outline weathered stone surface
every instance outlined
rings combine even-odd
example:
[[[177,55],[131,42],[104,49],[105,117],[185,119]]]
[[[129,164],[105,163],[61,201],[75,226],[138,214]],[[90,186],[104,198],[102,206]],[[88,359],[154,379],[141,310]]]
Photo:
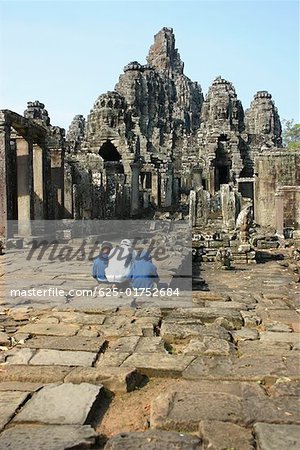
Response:
[[[0,391],[18,391],[23,392],[21,391],[28,392],[33,392],[39,389],[44,385],[40,383],[23,382],[19,382],[17,381],[15,382],[0,382]]]
[[[11,381],[25,382],[38,383],[53,383],[63,381],[65,377],[72,369],[67,367],[55,366],[41,366],[7,365],[0,368],[0,382]]]
[[[130,353],[126,352],[120,352],[108,351],[100,355],[100,357],[96,363],[96,367],[105,367],[103,366],[112,367],[119,367],[130,355]]]
[[[39,349],[36,354],[30,361],[30,365],[40,365],[71,366],[92,366],[97,357],[97,353],[86,352],[76,351],[64,351],[45,349]]]
[[[299,448],[300,436],[300,425],[282,425],[278,424],[256,423],[254,426],[255,437],[256,437],[260,450],[277,450],[285,448],[291,450],[296,450]]]
[[[29,392],[4,391],[0,393],[0,430],[2,430],[5,425],[11,420],[17,410],[25,401],[29,394]]]
[[[192,362],[195,357],[191,356],[173,355],[157,353],[135,353],[127,358],[121,367],[131,366],[129,367],[135,367],[143,374],[150,376],[181,376],[182,373],[191,362]]]
[[[293,381],[288,378],[285,377],[281,379],[278,379],[276,383],[269,388],[269,394],[274,397],[288,396],[292,396],[300,398],[300,381]]]
[[[105,446],[105,450],[164,450],[168,449],[173,450],[177,449],[180,450],[201,450],[201,441],[198,437],[182,433],[170,432],[159,430],[148,430],[150,431],[131,433],[121,433],[115,436],[108,441]]]
[[[19,332],[32,334],[33,335],[37,335],[58,336],[74,336],[80,328],[78,325],[68,324],[52,324],[32,323],[19,328]]]
[[[0,435],[0,450],[14,449],[31,450],[35,449],[44,450],[59,450],[77,447],[82,448],[89,448],[94,444],[96,436],[96,432],[88,425],[83,426],[69,425],[18,425],[5,430]]]
[[[280,355],[285,356],[290,353],[291,349],[291,345],[287,343],[283,342],[276,342],[272,343],[266,342],[262,342],[257,340],[255,341],[238,341],[238,351],[240,356],[251,356],[249,355],[258,356],[256,355],[265,356],[271,356]]]
[[[71,324],[97,325],[102,325],[105,320],[105,315],[99,314],[91,314],[76,312],[72,311],[64,312],[59,311],[59,312],[54,311],[44,317],[40,318],[38,323],[47,323],[47,320],[52,318],[57,319],[60,323]]]
[[[263,420],[269,423],[300,423],[299,401],[293,397],[268,398],[260,387],[254,383],[222,382],[210,384],[208,381],[191,383],[183,382],[161,394],[152,402],[150,419],[152,427],[170,430],[184,430],[195,431],[201,420],[229,422],[244,426]]]
[[[183,373],[183,378],[194,380],[198,380],[204,378],[212,379],[225,380],[232,379],[233,375],[233,363],[232,358],[228,357],[220,356],[211,357],[207,356],[205,357],[197,357],[187,368]]]
[[[140,385],[142,378],[141,374],[134,368],[126,367],[111,367],[102,366],[95,368],[76,368],[66,376],[64,381],[68,383],[74,383],[76,384],[84,382],[95,384],[102,384],[104,388],[115,393],[121,393],[130,392]]]
[[[13,364],[17,365],[28,364],[31,359],[35,353],[35,350],[29,349],[30,348],[25,348],[23,349],[14,349],[10,351],[5,353],[3,356],[5,362],[9,364]]]
[[[10,345],[10,341],[9,336],[8,334],[1,331],[0,332],[0,346],[8,346]]]
[[[130,353],[134,352],[140,338],[140,336],[128,336],[126,337],[122,337],[117,340],[111,347],[111,351],[125,353],[127,352]]]
[[[260,335],[260,341],[266,343],[282,343],[280,342],[292,344],[299,343],[300,339],[300,335],[297,333],[293,333],[287,332],[289,333],[283,332],[272,332],[266,331],[268,332],[261,332]]]
[[[212,421],[208,421],[202,420],[199,425],[199,434],[203,441],[203,448],[211,450],[237,449],[238,450],[253,450],[254,448],[253,436],[250,430],[228,422]]]
[[[46,386],[36,393],[32,398],[17,415],[14,419],[14,422],[36,422],[48,424],[73,425],[84,425],[92,409],[101,396],[102,392],[102,385],[98,386],[86,383],[82,383],[78,385],[70,383],[52,384]]]
[[[231,333],[235,342],[241,341],[254,340],[258,339],[259,336],[257,331],[253,329],[249,329],[249,328],[244,327],[237,331],[232,331]]]
[[[81,336],[70,336],[65,337],[59,336],[37,336],[27,340],[21,347],[25,347],[39,349],[67,350],[93,352],[98,352],[102,350],[105,346],[107,341],[101,338],[93,338]]]
[[[235,348],[233,344],[223,339],[213,338],[215,337],[204,336],[202,340],[193,338],[185,348],[184,347],[183,353],[189,355],[224,356],[234,354]]]
[[[236,328],[240,328],[242,325],[242,318],[238,310],[228,308],[228,309],[213,307],[208,307],[206,308],[197,308],[175,309],[168,315],[168,319],[175,318],[181,319],[186,318],[190,320],[193,319],[198,319],[206,323],[213,323],[217,319],[221,317],[228,320],[233,323]]]
[[[249,420],[249,411],[243,407],[246,398],[252,397],[262,399],[264,394],[260,387],[253,384],[245,383],[232,383],[228,382],[212,383],[205,381],[204,382],[192,383],[183,382],[174,388],[171,388],[152,401],[150,421],[152,427],[170,430],[182,430],[197,431],[200,420],[215,420],[240,424],[246,424]]]

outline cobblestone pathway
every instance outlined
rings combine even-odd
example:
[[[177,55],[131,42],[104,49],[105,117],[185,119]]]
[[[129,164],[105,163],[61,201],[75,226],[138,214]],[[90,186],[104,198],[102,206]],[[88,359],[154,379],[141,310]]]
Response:
[[[299,359],[300,332],[299,315],[299,283],[294,283],[292,275],[282,261],[271,261],[264,264],[239,267],[232,271],[222,271],[212,264],[204,264],[202,274],[209,286],[210,292],[193,292],[193,308],[173,307],[171,301],[167,301],[164,307],[133,308],[126,304],[120,308],[103,308],[99,299],[97,305],[78,308],[71,303],[68,308],[59,306],[49,309],[33,309],[25,305],[9,309],[3,303],[0,316],[0,449],[45,450],[93,448],[111,450],[137,449],[284,450],[298,450],[300,438],[300,415],[299,400],[300,382]],[[122,429],[122,418],[131,413],[132,409],[125,410],[127,400],[137,399],[136,411],[145,406],[143,427],[135,427],[134,418]],[[107,416],[112,422],[110,433],[106,436]],[[137,403],[148,392],[147,403]],[[153,382],[154,389],[147,391]]]

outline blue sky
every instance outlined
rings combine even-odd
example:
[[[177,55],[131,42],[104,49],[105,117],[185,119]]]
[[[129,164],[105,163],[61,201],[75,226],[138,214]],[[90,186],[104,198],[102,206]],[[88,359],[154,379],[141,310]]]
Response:
[[[281,118],[299,120],[299,6],[297,1],[253,1],[249,0],[231,1],[166,1],[32,1],[0,0],[0,51],[2,63],[0,74],[0,108],[23,113],[27,102],[37,99],[45,103],[50,115],[52,124],[67,127],[75,114],[87,115],[97,97],[102,93],[113,89],[125,65],[135,59],[143,64],[154,36],[163,26],[173,27],[176,38],[176,45],[185,64],[185,72],[192,80],[200,83],[205,94],[214,78],[219,75],[233,82],[244,109],[248,108],[255,92],[259,90],[268,90],[273,96]]]

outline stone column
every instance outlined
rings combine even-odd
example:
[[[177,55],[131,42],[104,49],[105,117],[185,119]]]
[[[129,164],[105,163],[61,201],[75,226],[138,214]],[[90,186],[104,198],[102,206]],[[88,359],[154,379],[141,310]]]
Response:
[[[173,193],[173,176],[170,172],[169,174],[166,174],[165,183],[166,183],[165,196],[165,206],[168,207],[172,205]]]
[[[135,162],[131,164],[130,165],[132,171],[131,186],[131,215],[135,215],[138,214],[140,205],[139,204],[139,178],[141,165],[139,162]]]
[[[221,185],[221,201],[222,209],[223,225],[226,230],[232,230],[235,228],[236,212],[236,202],[235,193],[230,187],[228,184],[223,184],[225,185]]]
[[[152,203],[156,206],[159,206],[160,203],[159,198],[159,176],[158,172],[154,172],[152,175],[152,188],[151,199]]]
[[[44,177],[44,173],[43,150],[40,145],[35,143],[33,146],[33,174],[34,196],[34,220],[42,220],[45,218],[44,213],[44,186],[45,182]]]
[[[210,166],[209,169],[209,191],[213,196],[215,193],[215,168],[212,166]]]
[[[7,232],[8,207],[7,202],[8,198],[7,193],[8,188],[7,183],[7,166],[6,162],[8,153],[10,148],[10,127],[5,122],[0,124],[0,237],[6,237]]]
[[[198,188],[202,187],[202,168],[200,167],[194,167],[192,170],[192,187],[195,191]]]
[[[63,149],[50,149],[51,165],[51,176],[52,184],[54,189],[55,201],[54,209],[55,213],[55,219],[59,219],[63,218],[64,198],[64,184]]]
[[[283,238],[284,236],[284,196],[282,192],[277,192],[275,195],[275,214],[276,232],[279,237]]]
[[[18,213],[18,233],[22,236],[29,236],[31,233],[31,225],[30,221],[32,217],[33,209],[32,195],[33,189],[32,153],[32,146],[29,140],[27,140],[23,137],[19,136],[16,139],[17,169],[17,173]]]
[[[193,190],[191,190],[189,196],[189,223],[191,227],[194,227],[196,224],[196,201],[197,197],[196,196],[196,192]]]

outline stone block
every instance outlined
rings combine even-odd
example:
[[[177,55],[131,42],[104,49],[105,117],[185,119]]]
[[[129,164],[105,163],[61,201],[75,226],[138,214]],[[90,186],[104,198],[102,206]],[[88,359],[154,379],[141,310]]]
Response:
[[[135,353],[128,357],[122,365],[122,367],[130,366],[131,367],[136,367],[139,371],[141,373],[148,376],[174,377],[181,376],[183,372],[189,364],[193,361],[194,357],[190,356],[174,355],[158,353]]]
[[[203,339],[199,339],[193,338],[185,348],[184,347],[183,353],[189,355],[218,356],[224,356],[234,354],[235,348],[233,344],[223,339],[213,338],[215,337],[204,336]]]
[[[300,336],[298,333],[288,332],[271,332],[267,331],[265,332],[261,332],[260,335],[260,341],[264,343],[272,343],[270,344],[282,343],[295,344],[300,342]]]
[[[3,354],[3,357],[6,363],[9,364],[20,365],[29,364],[29,362],[35,353],[35,350],[34,350],[28,348],[18,349],[14,349],[10,351]]]
[[[140,385],[143,379],[142,375],[134,368],[126,367],[104,367],[92,368],[76,368],[65,377],[65,382],[78,384],[85,382],[93,384],[100,384],[104,386],[104,388],[114,393],[123,393],[130,392]]]
[[[0,346],[9,346],[11,342],[10,341],[9,335],[7,333],[0,331]]]
[[[67,350],[74,351],[99,352],[105,347],[107,341],[101,338],[96,338],[80,336],[65,336],[67,337],[59,336],[36,336],[29,339],[21,345],[24,347],[39,349]]]
[[[80,325],[64,324],[50,324],[36,323],[33,323],[20,327],[18,331],[22,333],[28,333],[32,335],[60,336],[73,336],[77,333],[80,328]]]
[[[140,450],[144,449],[163,450],[169,449],[192,450],[201,450],[201,440],[198,436],[193,436],[183,433],[170,432],[161,430],[151,430],[143,432],[120,433],[110,439],[105,445],[104,450]]]
[[[7,423],[11,420],[14,415],[16,411],[25,401],[29,395],[29,392],[4,391],[0,393],[0,430],[2,430]]]
[[[63,381],[65,377],[72,369],[68,367],[54,366],[34,366],[26,365],[28,366],[20,365],[15,366],[13,365],[7,365],[2,367],[0,371],[0,382],[4,382],[8,381],[12,382],[16,381],[20,382],[41,383],[53,383]]]
[[[65,351],[46,349],[39,349],[30,361],[30,365],[37,365],[41,366],[45,365],[64,366],[84,366],[91,367],[95,361],[98,353],[85,352],[77,351]]]
[[[199,426],[199,422],[203,420],[214,421],[229,422],[244,425],[249,421],[249,412],[244,407],[245,398],[254,397],[260,399],[264,394],[260,387],[247,383],[222,382],[216,383],[212,383],[208,381],[201,382],[180,382],[176,387],[170,388],[152,401],[151,408],[150,421],[151,427],[169,430],[178,430],[197,431]]]
[[[72,425],[82,425],[91,420],[91,415],[92,411],[101,400],[101,396],[103,392],[103,388],[101,385],[97,386],[92,384],[82,383],[78,385],[70,383],[62,384],[49,384],[33,395],[33,396],[16,416],[13,422],[35,422],[49,424]]]
[[[291,424],[291,425],[274,424],[262,423],[256,423],[254,426],[254,431],[256,439],[260,450],[280,450],[278,449],[299,450],[300,436],[300,426]]]
[[[97,435],[91,426],[87,425],[83,426],[69,425],[18,425],[5,430],[0,434],[0,450],[16,449],[29,450],[59,450],[73,448],[82,448],[86,449],[91,447],[94,445]]]
[[[251,430],[245,428],[229,422],[211,421],[202,420],[199,425],[199,434],[203,442],[203,448],[211,450],[237,449],[238,450],[254,450],[254,444]]]

